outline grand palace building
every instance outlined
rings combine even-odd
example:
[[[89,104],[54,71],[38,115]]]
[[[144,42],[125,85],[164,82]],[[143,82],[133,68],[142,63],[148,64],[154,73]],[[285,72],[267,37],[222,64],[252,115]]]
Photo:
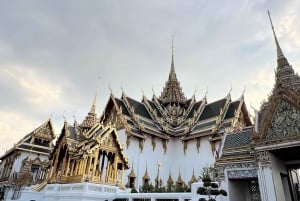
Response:
[[[124,92],[118,97],[111,92],[101,116],[96,113],[96,95],[90,110],[82,122],[75,121],[71,123],[65,120],[60,133],[56,139],[51,119],[47,120],[36,129],[26,135],[9,150],[0,157],[0,199],[28,201],[33,200],[47,201],[62,200],[136,200],[156,201],[169,200],[175,201],[199,200],[202,196],[197,193],[198,187],[203,185],[200,178],[205,168],[209,168],[211,179],[228,192],[228,196],[218,196],[218,200],[242,201],[300,201],[300,177],[299,173],[300,159],[300,78],[284,55],[270,19],[277,52],[277,61],[273,88],[267,99],[256,112],[254,121],[251,120],[244,98],[244,92],[234,100],[229,93],[225,93],[217,100],[208,103],[206,95],[198,100],[195,96],[186,97],[180,85],[175,69],[173,50],[169,75],[160,95],[154,95],[150,98],[143,95],[140,102],[132,98]]]

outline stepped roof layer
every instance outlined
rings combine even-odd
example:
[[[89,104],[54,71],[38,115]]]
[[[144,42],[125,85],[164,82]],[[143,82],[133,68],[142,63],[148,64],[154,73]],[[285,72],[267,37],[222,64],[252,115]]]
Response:
[[[107,138],[110,137],[114,138],[116,142],[116,148],[120,150],[120,154],[121,158],[125,161],[125,167],[129,168],[128,160],[125,156],[123,152],[123,146],[119,138],[116,130],[114,125],[104,125],[100,123],[96,113],[96,99],[97,95],[96,95],[90,110],[84,119],[79,125],[76,120],[75,120],[73,125],[70,125],[66,119],[62,128],[61,133],[58,138],[55,146],[50,156],[50,159],[53,159],[55,152],[63,147],[66,148],[67,153],[74,159],[79,159],[93,150],[105,145]]]
[[[225,175],[224,169],[230,169],[231,171],[235,171],[235,175],[230,177],[230,179],[237,179],[248,178],[257,176],[255,172],[251,171],[256,167],[255,160],[255,155],[253,150],[253,146],[251,146],[251,141],[253,140],[254,130],[253,126],[249,126],[239,131],[227,134],[224,138],[223,146],[222,148],[222,152],[218,158],[216,159],[215,166],[218,172],[219,179],[224,179]],[[239,173],[236,171],[240,171],[240,169],[245,169]]]
[[[171,68],[168,78],[160,96],[153,95],[151,99],[143,96],[141,101],[134,100],[123,92],[120,98],[115,97],[112,92],[100,120],[102,122],[115,122],[117,119],[118,128],[126,128],[126,131],[137,137],[144,138],[145,133],[165,139],[172,137],[179,137],[183,140],[187,140],[204,136],[212,136],[212,140],[216,139],[220,139],[220,135],[224,133],[225,129],[234,130],[238,128],[252,125],[245,103],[243,93],[239,99],[233,101],[229,92],[225,97],[211,103],[207,102],[206,94],[201,100],[196,100],[195,96],[188,99],[185,96],[176,75],[174,61],[174,57],[172,52]]]

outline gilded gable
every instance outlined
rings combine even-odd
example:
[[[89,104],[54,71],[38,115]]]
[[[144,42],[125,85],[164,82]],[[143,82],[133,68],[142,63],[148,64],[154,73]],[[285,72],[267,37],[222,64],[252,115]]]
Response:
[[[113,135],[109,135],[108,137],[103,140],[102,145],[104,145],[108,147],[117,148],[118,146],[117,141],[116,143],[116,139]]]
[[[283,137],[283,136],[292,135],[296,135],[300,134],[300,110],[283,99],[278,105],[275,113],[271,123],[271,127],[267,129],[266,134],[266,138]]]

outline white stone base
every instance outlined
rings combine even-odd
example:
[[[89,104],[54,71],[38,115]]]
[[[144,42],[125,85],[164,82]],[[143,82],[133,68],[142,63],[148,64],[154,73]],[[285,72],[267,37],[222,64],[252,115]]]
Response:
[[[30,190],[30,188],[23,190],[19,201],[112,201],[117,198],[128,199],[128,201],[132,201],[134,199],[149,199],[152,201],[159,199],[178,199],[178,201],[184,201],[188,200],[193,201],[198,201],[202,197],[207,198],[207,196],[199,195],[198,196],[197,191],[198,187],[202,186],[202,182],[192,184],[191,188],[192,192],[186,193],[130,193],[131,189],[123,190],[116,186],[111,186],[107,185],[84,182],[85,183],[62,184],[49,184],[40,192],[35,192]],[[223,198],[219,198],[216,200],[221,201]]]

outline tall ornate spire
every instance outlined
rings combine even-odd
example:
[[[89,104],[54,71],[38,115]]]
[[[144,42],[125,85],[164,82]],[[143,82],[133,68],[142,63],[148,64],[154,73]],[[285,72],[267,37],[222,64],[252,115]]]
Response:
[[[96,104],[97,96],[97,92],[94,98],[93,103],[92,105],[89,113],[91,113],[95,114],[96,112]]]
[[[87,115],[83,121],[80,125],[80,127],[85,128],[90,128],[95,125],[95,124],[97,120],[96,108],[97,92],[94,98],[93,103],[90,110]]]
[[[275,74],[276,72],[276,83],[275,87],[280,86],[284,87],[285,88],[289,88],[295,91],[300,92],[300,78],[297,73],[296,75],[294,71],[294,70],[290,64],[288,62],[282,51],[277,38],[270,15],[269,10],[268,13],[272,29],[276,45],[277,53],[277,68]]]
[[[98,94],[100,78],[99,76],[98,79],[96,90],[96,93],[94,98],[93,103],[90,110],[87,115],[83,121],[80,125],[80,127],[85,128],[83,129],[88,129],[92,127],[96,124],[97,120],[96,107],[96,103]]]
[[[173,79],[171,78],[176,79],[175,69],[174,62],[174,40],[172,35],[172,54],[171,65],[171,69],[170,76],[173,76],[169,78]]]
[[[161,94],[160,99],[165,103],[174,103],[183,102],[187,99],[186,98],[183,93],[176,75],[174,61],[174,53],[173,38],[172,41],[172,52],[171,69],[169,74],[169,78],[165,85],[165,86]]]
[[[272,28],[273,34],[275,41],[277,52],[277,68],[281,68],[285,66],[289,66],[289,64],[283,53],[278,41],[274,28],[271,18],[270,13],[268,10],[268,14],[270,22]]]

